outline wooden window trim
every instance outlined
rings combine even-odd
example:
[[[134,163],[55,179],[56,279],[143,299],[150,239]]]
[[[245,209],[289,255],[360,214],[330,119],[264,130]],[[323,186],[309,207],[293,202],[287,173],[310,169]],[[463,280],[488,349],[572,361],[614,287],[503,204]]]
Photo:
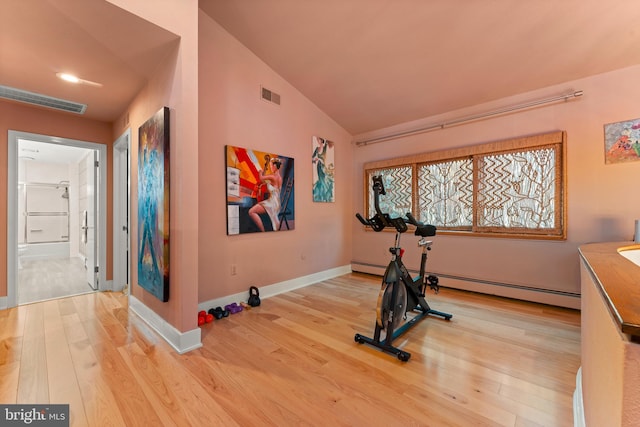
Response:
[[[411,166],[413,171],[412,192],[412,207],[414,216],[418,210],[419,201],[417,196],[417,168],[421,164],[452,160],[483,155],[507,153],[550,146],[557,147],[555,160],[556,174],[555,186],[556,196],[556,205],[554,209],[556,227],[553,234],[549,234],[551,230],[543,230],[523,229],[527,231],[519,233],[517,229],[511,228],[507,230],[500,228],[490,231],[484,228],[480,230],[476,229],[477,219],[477,210],[474,201],[473,218],[474,227],[470,230],[437,230],[440,235],[451,235],[546,240],[567,240],[567,220],[566,131],[561,131],[547,133],[504,140],[459,148],[427,152],[414,155],[364,163],[364,212],[369,212],[368,200],[371,184],[367,178],[370,170],[407,166]],[[474,195],[478,193],[478,171],[474,163],[473,176]]]

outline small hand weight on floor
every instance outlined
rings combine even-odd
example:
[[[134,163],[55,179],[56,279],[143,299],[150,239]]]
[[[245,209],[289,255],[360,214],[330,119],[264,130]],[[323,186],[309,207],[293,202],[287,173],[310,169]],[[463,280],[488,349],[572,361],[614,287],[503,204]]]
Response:
[[[256,307],[260,305],[261,301],[260,301],[258,288],[254,286],[251,286],[249,292],[250,296],[247,302],[251,307]]]

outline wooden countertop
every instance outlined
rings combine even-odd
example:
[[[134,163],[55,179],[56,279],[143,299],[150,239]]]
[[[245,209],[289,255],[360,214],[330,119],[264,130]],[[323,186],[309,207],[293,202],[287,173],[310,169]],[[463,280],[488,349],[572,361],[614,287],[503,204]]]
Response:
[[[640,249],[640,245],[629,242],[588,243],[579,247],[579,254],[584,261],[601,293],[607,303],[609,311],[617,322],[622,332],[633,336],[634,341],[640,339],[640,267],[617,252],[619,248]]]

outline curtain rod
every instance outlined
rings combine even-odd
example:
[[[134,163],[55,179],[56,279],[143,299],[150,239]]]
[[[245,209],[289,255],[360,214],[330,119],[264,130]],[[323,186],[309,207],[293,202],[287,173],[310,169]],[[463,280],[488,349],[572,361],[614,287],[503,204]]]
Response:
[[[430,125],[416,129],[404,131],[383,136],[360,140],[355,142],[356,146],[364,146],[375,143],[382,142],[416,134],[423,133],[431,131],[444,129],[444,128],[463,124],[469,122],[505,114],[560,101],[567,101],[571,99],[580,97],[584,94],[582,90],[578,90],[570,93],[556,96],[539,100],[532,101],[487,112],[455,119],[437,124]]]

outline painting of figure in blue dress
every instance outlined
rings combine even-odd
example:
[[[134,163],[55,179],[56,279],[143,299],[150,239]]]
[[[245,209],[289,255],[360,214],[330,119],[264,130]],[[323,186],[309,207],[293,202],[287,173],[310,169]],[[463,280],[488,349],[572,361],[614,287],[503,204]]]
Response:
[[[313,165],[313,202],[334,202],[335,198],[334,179],[334,143],[323,138],[314,136],[312,139],[313,149],[312,159]]]
[[[168,107],[163,107],[139,128],[138,167],[138,284],[163,302],[168,301],[169,297],[169,119],[169,111]]]
[[[277,153],[251,149],[228,145],[225,149],[227,180],[226,178],[227,190],[226,196],[227,208],[227,234],[232,235],[248,233],[294,230],[295,224],[294,163],[294,159]]]

